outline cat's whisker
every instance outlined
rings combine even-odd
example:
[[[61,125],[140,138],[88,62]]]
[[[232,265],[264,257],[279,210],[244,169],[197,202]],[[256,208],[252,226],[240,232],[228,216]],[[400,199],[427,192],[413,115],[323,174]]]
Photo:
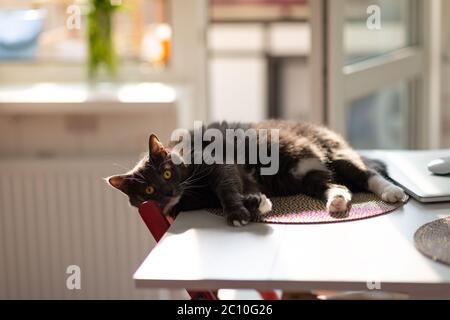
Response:
[[[195,172],[196,169],[194,169],[194,173],[184,181],[182,182],[191,183],[195,182],[207,176],[213,169],[214,168],[209,166],[205,168],[196,173]],[[202,175],[198,175],[196,174],[201,174],[199,173],[205,173]]]
[[[195,188],[199,189],[197,188],[202,188],[207,186],[207,184],[203,184],[199,185],[185,185],[184,188],[186,189]]]
[[[199,189],[201,189],[207,186],[205,185],[201,186],[196,186],[184,187],[183,191],[184,190],[189,191],[200,192]]]
[[[144,183],[146,182],[142,180],[134,177],[125,177],[124,180],[128,180],[140,182],[142,183],[143,181]]]
[[[137,175],[140,177],[145,181],[147,181],[147,180],[144,175],[137,171],[133,173]]]

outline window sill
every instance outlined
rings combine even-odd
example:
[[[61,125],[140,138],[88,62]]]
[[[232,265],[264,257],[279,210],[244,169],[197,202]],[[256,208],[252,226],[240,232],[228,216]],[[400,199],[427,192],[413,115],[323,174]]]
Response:
[[[176,103],[177,97],[177,91],[174,87],[160,83],[125,83],[121,84],[111,83],[101,83],[91,86],[81,83],[60,84],[52,83],[42,83],[33,85],[13,86],[0,86],[0,114],[19,114],[74,113],[78,114],[83,113],[116,113],[145,112],[157,108],[166,108]]]

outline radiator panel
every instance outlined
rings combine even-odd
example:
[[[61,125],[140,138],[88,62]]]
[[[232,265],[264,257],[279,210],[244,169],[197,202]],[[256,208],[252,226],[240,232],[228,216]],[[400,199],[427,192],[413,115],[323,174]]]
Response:
[[[126,197],[107,185],[103,178],[114,173],[120,173],[125,170],[113,164],[118,161],[121,166],[131,167],[136,159],[114,157],[110,159],[105,158],[85,159],[50,159],[46,160],[18,159],[0,161],[0,282],[0,299],[88,299],[187,298],[183,291],[135,289],[132,275],[154,245],[154,241],[135,208],[129,206]],[[68,290],[66,286],[66,268],[70,265],[78,265],[81,269],[81,290]]]

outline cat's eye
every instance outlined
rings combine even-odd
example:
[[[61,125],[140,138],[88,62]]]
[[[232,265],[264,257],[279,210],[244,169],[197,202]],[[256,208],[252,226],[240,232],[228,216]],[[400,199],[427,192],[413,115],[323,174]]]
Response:
[[[155,192],[155,188],[151,186],[149,186],[145,189],[145,193],[148,195],[150,195],[154,193]]]
[[[169,180],[172,176],[172,172],[169,170],[164,170],[163,175],[164,179]]]

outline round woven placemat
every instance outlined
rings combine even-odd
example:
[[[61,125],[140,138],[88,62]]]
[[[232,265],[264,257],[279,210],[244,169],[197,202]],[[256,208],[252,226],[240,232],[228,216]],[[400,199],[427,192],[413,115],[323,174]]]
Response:
[[[272,212],[262,217],[261,222],[268,223],[291,224],[307,224],[330,223],[351,221],[365,219],[389,213],[402,206],[404,203],[389,204],[384,202],[375,195],[370,193],[358,193],[353,195],[352,206],[350,210],[347,214],[337,215],[332,215],[327,211],[325,202],[302,195],[287,197],[279,197],[271,198],[273,205]],[[217,215],[223,215],[222,209],[208,209],[208,211]]]
[[[414,236],[415,246],[421,253],[433,260],[450,266],[450,217],[438,220],[425,225],[417,230]]]

